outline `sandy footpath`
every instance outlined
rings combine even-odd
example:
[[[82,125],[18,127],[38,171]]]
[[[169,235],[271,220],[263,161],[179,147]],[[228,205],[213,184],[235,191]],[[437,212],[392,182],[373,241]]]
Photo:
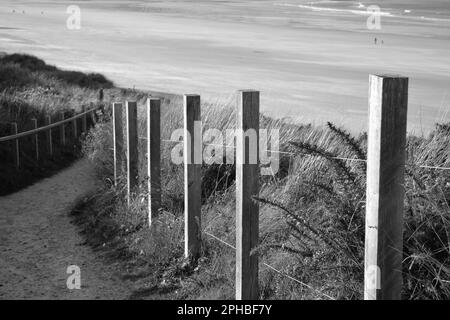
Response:
[[[129,295],[129,291],[125,284],[118,279],[111,266],[107,266],[94,254],[90,248],[82,244],[83,240],[76,227],[70,221],[69,212],[78,199],[96,188],[96,181],[93,170],[87,160],[80,160],[71,167],[53,176],[12,195],[0,198],[0,299],[126,299]],[[66,272],[69,265],[78,265],[81,270],[81,289],[68,290],[66,283],[69,276]]]

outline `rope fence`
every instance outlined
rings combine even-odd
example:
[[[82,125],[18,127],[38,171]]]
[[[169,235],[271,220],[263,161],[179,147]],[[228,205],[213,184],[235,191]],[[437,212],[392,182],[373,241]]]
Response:
[[[95,111],[98,108],[94,108],[89,110],[88,110],[70,118],[63,120],[38,128],[12,135],[0,137],[0,142],[5,142],[25,137],[36,134],[42,132],[47,131],[73,121],[83,117]]]
[[[402,282],[403,224],[404,188],[406,160],[408,78],[397,76],[371,75],[369,83],[369,118],[367,159],[344,157],[325,157],[345,161],[367,162],[366,181],[364,278],[364,298],[368,300],[388,299],[397,300],[401,298]],[[149,222],[159,214],[158,207],[153,205],[155,196],[161,192],[160,165],[156,171],[154,164],[160,162],[160,153],[151,150],[160,150],[162,143],[183,143],[184,185],[185,258],[197,260],[201,251],[202,239],[201,216],[201,200],[202,128],[196,122],[201,121],[200,95],[184,95],[183,108],[184,138],[180,141],[161,139],[160,122],[160,113],[151,112],[152,99],[147,100],[147,133],[144,137],[137,135],[137,107],[135,102],[126,102],[127,126],[124,136],[122,129],[122,103],[113,104],[115,149],[114,154],[115,178],[122,167],[122,146],[120,142],[126,139],[128,199],[139,186],[135,178],[138,174],[137,161],[139,139],[147,139],[148,194],[152,195],[149,201],[148,212]],[[259,205],[252,198],[260,193],[260,161],[258,152],[251,152],[246,145],[247,130],[259,132],[259,91],[248,90],[238,92],[236,104],[236,145],[219,145],[210,143],[206,145],[235,149],[236,169],[236,245],[234,246],[209,233],[206,234],[236,251],[236,280],[235,284],[237,300],[255,300],[259,298],[258,277],[258,253],[252,251],[259,246]],[[263,264],[268,268],[330,299],[335,299],[268,264]],[[421,164],[419,167],[427,169],[450,170],[448,167]],[[297,156],[300,152],[269,150],[267,152]],[[323,157],[319,154],[303,153],[307,156]],[[259,145],[258,134],[253,142]]]
[[[94,123],[96,122],[93,116],[94,112],[101,107],[101,106],[87,110],[85,106],[82,107],[83,111],[75,116],[65,119],[64,112],[59,112],[59,121],[52,123],[50,115],[45,116],[45,121],[46,125],[38,128],[36,118],[31,119],[34,129],[18,133],[17,122],[11,122],[11,135],[0,137],[0,143],[5,142],[12,142],[12,155],[15,168],[20,168],[22,165],[21,158],[26,158],[28,157],[21,152],[20,153],[21,147],[20,139],[32,136],[32,150],[35,160],[39,161],[41,157],[39,133],[45,132],[45,147],[50,157],[54,156],[54,145],[52,129],[57,128],[59,129],[59,141],[62,146],[66,146],[66,131],[65,124],[72,123],[72,134],[76,140],[78,136],[77,120],[81,118],[81,132],[87,132],[87,115],[90,114]]]
[[[367,163],[366,159],[353,158],[339,157],[332,157],[313,155],[308,153],[300,152],[294,152],[274,150],[267,149],[262,151],[267,152],[285,154],[291,156],[291,157],[299,155],[305,156],[316,157],[323,157],[329,159],[335,159],[339,160],[348,161],[362,162]],[[406,166],[423,168],[427,169],[444,170],[450,170],[450,167],[433,166],[425,165],[418,165],[406,164]],[[203,143],[203,145],[208,146],[215,146],[225,148],[229,148],[236,149],[236,146],[232,145],[225,145],[215,144]],[[184,142],[181,140],[177,141],[164,139],[161,139],[162,142],[171,143],[179,143]],[[148,139],[145,137],[139,136],[139,139],[146,140]]]
[[[263,265],[282,276],[295,282],[303,286],[308,288],[313,291],[331,300],[335,300],[337,299],[333,297],[299,280],[268,264],[263,262],[262,265]],[[236,251],[236,247],[217,237],[209,232],[203,231],[203,233],[223,244],[228,247]]]

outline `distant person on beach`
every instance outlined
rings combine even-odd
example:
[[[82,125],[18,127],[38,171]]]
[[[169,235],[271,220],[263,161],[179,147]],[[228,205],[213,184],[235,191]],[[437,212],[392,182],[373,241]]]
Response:
[[[377,38],[375,36],[374,41],[375,46],[377,43]]]

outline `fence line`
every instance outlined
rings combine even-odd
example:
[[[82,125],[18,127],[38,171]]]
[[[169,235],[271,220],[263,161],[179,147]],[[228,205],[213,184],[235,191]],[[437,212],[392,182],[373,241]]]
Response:
[[[406,124],[408,85],[408,79],[403,77],[371,76],[370,80],[371,88],[369,102],[369,110],[368,159],[340,157],[324,157],[346,161],[354,161],[367,162],[366,221],[364,295],[365,299],[399,299],[402,282],[401,276],[402,236],[403,191],[406,153]],[[254,129],[256,141],[256,152],[250,153],[245,142],[246,136],[237,134],[236,146],[225,146],[229,148],[235,148],[237,161],[236,172],[236,246],[231,245],[209,233],[206,234],[236,250],[236,299],[255,299],[259,298],[258,285],[258,255],[251,251],[259,244],[258,223],[259,211],[251,197],[259,193],[259,173],[258,158],[251,160],[252,166],[246,161],[250,156],[259,157],[259,93],[254,91],[241,91],[239,95],[236,127],[244,130]],[[184,141],[160,140],[166,142],[184,144],[185,188],[185,243],[187,255],[193,242],[197,249],[201,244],[200,206],[191,206],[201,194],[201,188],[192,188],[200,178],[200,170],[193,177],[192,162],[196,154],[192,149],[202,148],[201,133],[194,134],[196,140],[187,135],[194,133],[194,121],[200,120],[200,111],[197,117],[187,111],[187,96],[185,96]],[[335,299],[288,275],[270,265],[264,264],[268,268],[320,293],[330,299]],[[276,150],[265,150],[271,152],[294,156],[302,153]],[[419,167],[431,169],[450,170],[448,167],[421,165]],[[307,152],[302,155],[322,157]]]
[[[94,108],[87,110],[83,107],[83,112],[68,119],[64,119],[64,112],[59,113],[60,121],[51,124],[51,116],[49,115],[45,116],[45,126],[38,128],[37,118],[31,118],[33,129],[23,132],[18,133],[17,122],[11,122],[11,127],[12,135],[0,137],[0,142],[4,142],[13,141],[13,152],[14,164],[16,168],[20,168],[20,148],[19,139],[31,136],[33,135],[32,142],[35,161],[39,161],[40,157],[39,144],[39,138],[38,134],[42,132],[46,132],[46,141],[48,154],[51,158],[53,155],[53,147],[52,128],[59,128],[60,142],[62,146],[66,146],[66,135],[65,124],[73,121],[73,131],[76,139],[77,133],[76,120],[80,118],[85,119],[87,114],[91,114],[98,108]]]
[[[29,136],[30,135],[36,134],[41,132],[50,130],[59,126],[70,122],[80,118],[90,113],[95,111],[97,108],[93,108],[93,109],[88,110],[70,118],[47,125],[39,128],[7,136],[0,137],[0,142],[4,142],[13,140]]]

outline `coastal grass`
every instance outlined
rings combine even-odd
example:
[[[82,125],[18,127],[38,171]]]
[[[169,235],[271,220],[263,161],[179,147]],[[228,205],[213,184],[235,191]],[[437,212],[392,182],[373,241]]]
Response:
[[[261,176],[261,194],[253,200],[260,202],[260,244],[257,249],[260,256],[259,286],[261,299],[363,299],[363,286],[365,190],[366,165],[364,161],[347,161],[339,158],[366,159],[367,134],[363,133],[355,137],[332,123],[322,126],[299,125],[284,119],[272,119],[261,115],[261,128],[275,128],[280,130],[280,170],[272,176]],[[139,145],[139,191],[127,206],[125,176],[121,177],[117,187],[112,183],[113,163],[111,122],[99,123],[88,135],[83,148],[84,152],[95,164],[101,177],[106,181],[104,189],[82,205],[84,209],[74,211],[75,217],[80,217],[88,238],[96,244],[107,248],[114,255],[119,250],[124,270],[133,270],[124,273],[124,277],[133,281],[135,285],[134,299],[234,299],[235,263],[235,203],[234,164],[202,165],[202,254],[198,262],[193,264],[183,258],[183,191],[183,166],[171,162],[171,153],[177,150],[178,142],[168,142],[173,131],[182,127],[182,97],[173,97],[162,102],[162,197],[163,209],[149,229],[147,219],[146,141],[141,139]],[[450,295],[450,171],[424,167],[450,167],[450,124],[439,124],[427,137],[408,136],[404,220],[403,299],[448,299]],[[223,132],[235,126],[234,99],[217,103],[202,102],[202,117],[204,128],[216,128]],[[142,112],[139,117],[139,137],[146,137],[144,108],[139,107]],[[137,95],[138,106],[144,106],[146,94]]]
[[[100,104],[98,93],[99,88],[112,88],[112,83],[101,75],[61,70],[35,57],[22,54],[7,54],[0,56],[0,136],[7,136],[11,134],[11,122],[17,123],[18,131],[22,132],[34,129],[31,119],[37,119],[38,127],[44,126],[46,116],[50,116],[53,122],[59,121],[62,112],[66,118],[81,112],[82,106],[96,105]],[[18,190],[41,178],[46,177],[68,165],[80,155],[81,145],[78,139],[73,138],[72,125],[68,124],[66,128],[67,145],[62,147],[58,128],[52,130],[52,138],[54,146],[54,155],[50,156],[45,132],[38,134],[39,144],[39,160],[35,158],[34,137],[27,137],[19,139],[20,156],[20,168],[16,169],[13,159],[13,142],[0,142],[0,195],[4,195]],[[81,123],[78,119],[78,134],[81,129]],[[89,126],[93,123],[89,119]]]

